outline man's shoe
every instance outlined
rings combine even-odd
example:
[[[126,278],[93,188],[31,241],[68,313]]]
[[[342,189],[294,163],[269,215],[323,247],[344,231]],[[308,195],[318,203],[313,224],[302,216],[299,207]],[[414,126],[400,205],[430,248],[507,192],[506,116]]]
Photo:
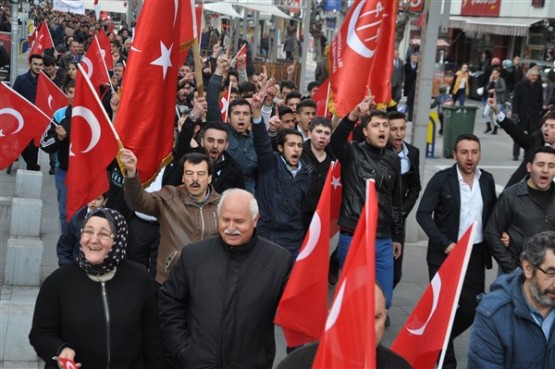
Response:
[[[49,171],[50,176],[51,175],[54,175],[55,173],[55,168],[51,167]]]
[[[490,134],[495,135],[499,134],[497,133],[498,131],[498,127],[496,125],[493,129],[492,133]]]

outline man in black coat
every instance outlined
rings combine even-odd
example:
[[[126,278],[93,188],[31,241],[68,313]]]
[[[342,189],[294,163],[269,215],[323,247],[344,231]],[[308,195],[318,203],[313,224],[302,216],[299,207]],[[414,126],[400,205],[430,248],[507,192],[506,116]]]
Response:
[[[512,105],[512,119],[516,121],[520,128],[530,133],[532,133],[540,128],[540,120],[543,107],[543,89],[541,83],[538,83],[539,75],[539,70],[536,68],[530,68],[527,73],[526,79],[521,81],[516,84],[513,92]],[[518,160],[520,148],[515,144],[513,147],[513,159]]]
[[[417,74],[419,53],[413,53],[410,57],[410,61],[404,65],[404,96],[409,96],[412,90],[416,80]]]
[[[474,221],[478,223],[473,242],[474,244],[463,286],[444,362],[443,368],[455,369],[457,363],[453,347],[453,340],[471,326],[477,305],[477,296],[485,291],[485,268],[491,268],[491,256],[483,235],[484,227],[496,201],[495,182],[491,174],[477,168],[481,151],[479,139],[474,134],[462,134],[456,140],[453,155],[456,160],[456,164],[435,174],[428,183],[419,206],[416,217],[418,222],[429,238],[427,253],[427,259],[430,281],[432,279],[459,239]]]
[[[419,149],[416,147],[404,141],[407,127],[404,113],[393,111],[388,114],[390,128],[389,147],[399,156],[401,164],[401,177],[403,198],[402,211],[403,217],[405,220],[412,210],[419,196],[421,189],[421,184],[419,168]],[[393,289],[400,282],[402,274],[402,266],[404,250],[405,232],[404,226],[401,241],[401,253],[394,256],[394,270]]]
[[[162,335],[171,358],[180,369],[212,368],[253,368],[268,369],[272,368],[276,347],[273,321],[279,301],[293,264],[293,259],[290,253],[274,243],[260,237],[255,233],[258,220],[258,205],[252,194],[240,189],[232,189],[224,193],[218,207],[218,236],[191,244],[184,248],[168,279],[160,289],[159,303]]]

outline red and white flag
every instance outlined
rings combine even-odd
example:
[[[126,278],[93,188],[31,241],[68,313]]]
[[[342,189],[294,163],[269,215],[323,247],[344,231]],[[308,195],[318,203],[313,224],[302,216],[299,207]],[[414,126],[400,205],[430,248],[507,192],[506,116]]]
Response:
[[[106,169],[116,156],[118,152],[118,145],[116,135],[109,119],[91,83],[80,65],[77,76],[74,101],[72,111],[69,158],[69,163],[66,181],[68,189],[66,211],[68,221],[75,212],[89,202],[108,190],[109,184]]]
[[[313,97],[313,99],[317,104],[317,116],[320,116],[328,118],[330,117],[328,106],[330,96],[331,92],[331,87],[329,77],[319,86],[317,91]]]
[[[392,59],[394,51],[397,5],[397,1],[365,0],[355,0],[351,7],[330,47],[329,56],[329,64],[332,95],[336,114],[343,118],[366,96],[366,86],[369,86],[375,98],[376,103],[388,103],[391,99],[391,75],[393,67]]]
[[[238,58],[242,56],[245,58],[246,58],[247,54],[247,45],[248,44],[244,43],[237,53],[235,57],[232,59],[231,63],[234,63]]]
[[[321,338],[312,368],[317,369],[362,368],[375,368],[375,307],[374,295],[375,287],[375,245],[378,211],[375,184],[372,180],[367,180],[366,193],[366,202],[363,208],[353,236],[349,251],[337,285],[332,305],[325,326],[325,330]]]
[[[55,46],[49,30],[47,22],[43,20],[43,22],[39,28],[37,35],[36,33],[36,38],[30,51],[29,56],[36,54],[42,55],[45,50],[56,47]]]
[[[88,78],[95,88],[95,91],[99,92],[99,86],[110,84],[110,76],[102,52],[103,50],[100,46],[97,37],[94,37],[91,42],[87,51],[80,61],[86,73]]]
[[[222,97],[220,98],[219,105],[221,111],[222,121],[223,122],[227,122],[227,116],[231,91],[231,84],[230,84],[223,93]]]
[[[182,6],[180,7],[181,15],[181,25],[179,39],[179,62],[181,66],[184,63],[190,48],[191,48],[195,39],[200,40],[200,35],[201,29],[200,24],[202,17],[203,8],[202,3],[195,7],[194,1],[184,1]]]
[[[341,183],[341,165],[339,161],[333,161],[332,164],[333,170],[331,180],[331,185],[332,193],[331,191],[330,220],[330,238],[332,238],[338,234],[340,230],[338,223],[340,212],[341,205],[342,201],[342,193],[343,187]]]
[[[112,70],[114,69],[113,60],[111,53],[111,46],[110,41],[104,30],[105,29],[101,29],[96,36],[101,50],[101,53],[104,59],[106,66],[108,70]]]
[[[432,369],[436,367],[438,356],[441,350],[443,354],[437,367],[441,367],[449,338],[465,276],[472,249],[473,231],[476,225],[475,223],[468,228],[444,262],[432,280],[395,340],[391,346],[391,350],[403,357],[411,364],[413,368]]]
[[[300,250],[278,307],[274,323],[282,327],[288,347],[295,347],[319,340],[325,326],[327,311],[329,259],[329,239],[331,187],[331,179],[333,168],[329,167],[327,178],[309,229]]]
[[[179,60],[180,40],[180,26],[183,13],[192,10],[191,1],[185,0],[168,1],[146,0],[140,14],[123,82],[123,91],[119,109],[116,119],[116,128],[125,147],[133,151],[138,158],[138,169],[142,183],[147,183],[155,177],[160,168],[171,160],[175,113],[175,98],[166,98],[170,91],[173,95],[177,89],[177,77],[180,64]]]
[[[42,70],[38,77],[37,90],[35,101],[36,106],[49,117],[52,118],[54,114],[57,110],[69,105],[69,99],[51,79],[50,79]],[[35,144],[38,148],[40,141],[44,132],[35,137]]]
[[[0,85],[0,170],[3,170],[13,163],[33,138],[43,134],[47,128],[51,118],[3,82]]]

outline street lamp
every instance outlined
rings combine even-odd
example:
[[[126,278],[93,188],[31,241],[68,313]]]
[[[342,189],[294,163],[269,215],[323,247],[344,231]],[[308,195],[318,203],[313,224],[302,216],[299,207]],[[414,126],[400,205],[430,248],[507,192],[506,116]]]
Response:
[[[18,70],[19,38],[19,28],[17,15],[19,6],[19,0],[12,0],[12,12],[11,35],[11,46],[10,69],[10,81],[12,86],[16,79]]]

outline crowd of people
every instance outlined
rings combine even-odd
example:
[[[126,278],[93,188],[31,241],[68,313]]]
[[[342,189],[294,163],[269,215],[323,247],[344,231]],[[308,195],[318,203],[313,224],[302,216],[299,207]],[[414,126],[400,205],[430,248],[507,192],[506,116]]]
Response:
[[[339,218],[340,235],[337,250],[330,257],[329,283],[334,284],[351,246],[352,237],[366,199],[365,180],[375,179],[379,206],[376,242],[376,333],[390,324],[386,312],[394,303],[394,287],[401,281],[406,219],[416,205],[422,189],[418,149],[405,141],[408,116],[392,107],[387,111],[376,110],[371,91],[347,116],[331,120],[317,115],[317,104],[312,98],[320,82],[311,82],[307,91],[300,91],[289,68],[285,79],[278,81],[265,70],[249,69],[249,58],[239,57],[234,64],[217,39],[202,66],[206,95],[197,93],[193,62],[186,60],[179,70],[174,120],[175,136],[173,159],[148,186],[143,186],[137,168],[139,159],[130,149],[122,148],[119,155],[123,171],[116,161],[106,170],[111,189],[76,212],[66,224],[66,183],[72,105],[77,67],[92,37],[99,32],[108,32],[115,69],[110,72],[116,91],[125,75],[126,58],[133,43],[131,29],[124,25],[116,32],[93,15],[61,14],[44,8],[33,14],[36,22],[47,20],[56,48],[29,57],[30,70],[16,79],[13,88],[34,103],[38,75],[42,69],[69,96],[69,105],[55,113],[40,148],[51,155],[50,174],[54,174],[58,198],[61,234],[57,247],[60,268],[43,282],[37,301],[29,340],[48,368],[56,368],[68,359],[87,367],[142,368],[174,367],[185,368],[229,367],[272,368],[275,354],[273,319],[282,293],[313,216],[332,160],[341,162],[342,200]],[[495,127],[502,127],[527,154],[502,194],[497,199],[493,175],[480,168],[481,142],[472,132],[459,136],[453,148],[454,165],[435,174],[427,184],[415,215],[429,239],[427,259],[430,281],[470,224],[477,221],[471,258],[460,298],[443,368],[457,368],[453,340],[473,325],[469,351],[469,368],[547,368],[555,365],[555,185],[555,112],[544,112],[553,104],[547,100],[533,106],[530,102],[539,71],[532,67],[517,81],[505,80],[493,57],[485,91],[485,100]],[[395,52],[392,95],[397,102],[404,95],[413,98],[418,58],[414,53],[405,64]],[[468,64],[455,74],[451,93],[462,106],[468,93]],[[377,334],[378,367],[411,367],[379,344],[381,336]],[[117,114],[120,94],[101,90],[101,99],[112,120]],[[499,265],[499,278],[484,297],[486,268],[493,267],[492,256]],[[29,170],[40,170],[37,150],[31,142],[23,154]],[[228,87],[229,104],[224,119],[219,103]],[[512,119],[504,107],[512,91]]]

